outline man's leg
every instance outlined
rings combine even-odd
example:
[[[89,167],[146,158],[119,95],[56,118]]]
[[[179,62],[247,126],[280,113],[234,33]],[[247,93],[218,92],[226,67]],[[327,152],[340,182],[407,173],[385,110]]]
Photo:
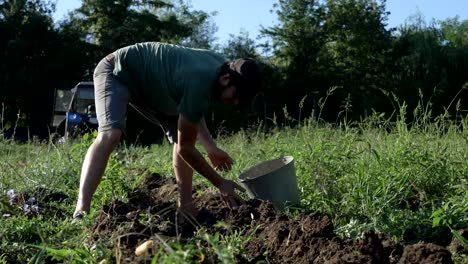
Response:
[[[75,217],[80,211],[89,212],[91,201],[94,194],[102,178],[110,155],[119,143],[125,128],[125,118],[127,110],[127,104],[129,100],[129,91],[124,85],[117,80],[113,74],[114,64],[114,56],[108,56],[101,60],[96,67],[94,74],[95,100],[95,108],[99,126],[97,137],[89,148],[83,162],[81,171],[79,195],[74,214]]]
[[[173,166],[175,174],[178,187],[179,196],[178,203],[178,207],[186,212],[191,214],[192,216],[196,216],[198,212],[193,202],[192,195],[192,189],[193,169],[178,155],[176,150],[177,146],[177,143],[175,143],[173,149]]]
[[[92,197],[96,190],[102,178],[110,155],[120,141],[122,133],[121,129],[111,129],[109,130],[98,133],[97,137],[89,148],[85,157],[82,167],[80,179],[80,185],[79,194],[74,216],[80,212],[89,212]]]

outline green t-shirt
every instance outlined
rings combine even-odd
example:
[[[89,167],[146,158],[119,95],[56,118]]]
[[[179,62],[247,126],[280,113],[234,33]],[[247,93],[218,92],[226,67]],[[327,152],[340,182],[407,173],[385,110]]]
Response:
[[[182,114],[191,121],[196,123],[202,118],[210,103],[211,90],[218,78],[221,65],[225,62],[224,58],[217,54],[208,50],[188,48],[170,44],[154,42],[146,42],[125,47],[115,51],[115,63],[114,74],[127,86],[134,101],[146,107],[168,115]]]

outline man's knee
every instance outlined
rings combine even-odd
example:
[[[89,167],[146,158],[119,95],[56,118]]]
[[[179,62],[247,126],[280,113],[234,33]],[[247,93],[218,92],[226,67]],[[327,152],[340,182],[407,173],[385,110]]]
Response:
[[[123,134],[121,129],[117,129],[113,128],[114,129],[104,130],[106,131],[101,131],[98,133],[97,140],[102,143],[105,143],[110,144],[115,146],[116,145],[119,143],[122,137],[122,133]]]
[[[178,153],[177,150],[177,143],[173,145],[173,155],[172,164],[174,168],[177,168],[182,166],[186,166],[186,163]]]

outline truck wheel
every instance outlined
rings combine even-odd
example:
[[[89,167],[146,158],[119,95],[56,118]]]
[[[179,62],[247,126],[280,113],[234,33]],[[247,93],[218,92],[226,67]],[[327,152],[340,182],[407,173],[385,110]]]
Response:
[[[61,137],[63,137],[65,134],[65,126],[66,120],[64,119],[57,127],[55,131],[55,133],[59,135]]]

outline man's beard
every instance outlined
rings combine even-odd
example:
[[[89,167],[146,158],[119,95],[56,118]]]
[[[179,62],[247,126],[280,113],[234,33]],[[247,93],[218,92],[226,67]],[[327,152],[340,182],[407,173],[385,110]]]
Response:
[[[211,97],[213,101],[219,101],[222,93],[224,89],[224,87],[217,83],[215,84],[214,84],[211,90]]]

